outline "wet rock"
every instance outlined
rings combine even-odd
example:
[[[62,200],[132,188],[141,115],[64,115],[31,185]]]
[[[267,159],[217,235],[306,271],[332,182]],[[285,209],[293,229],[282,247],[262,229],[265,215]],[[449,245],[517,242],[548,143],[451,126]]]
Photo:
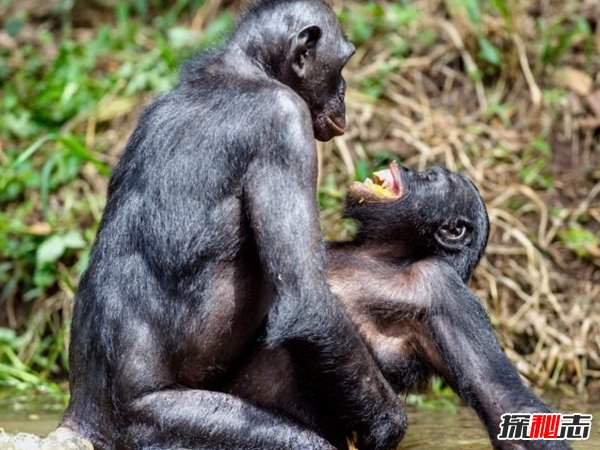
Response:
[[[94,450],[91,442],[72,431],[66,428],[60,427],[49,435],[45,440],[42,450]]]
[[[60,427],[45,438],[41,438],[32,434],[22,433],[15,435],[6,434],[0,427],[0,450],[93,450],[92,444],[87,440],[70,430]]]
[[[5,433],[3,429],[0,428],[0,450],[14,450],[14,447],[12,443],[12,437]]]
[[[41,449],[42,442],[42,438],[35,435],[24,433],[20,433],[13,437],[13,442],[14,450],[34,450]]]

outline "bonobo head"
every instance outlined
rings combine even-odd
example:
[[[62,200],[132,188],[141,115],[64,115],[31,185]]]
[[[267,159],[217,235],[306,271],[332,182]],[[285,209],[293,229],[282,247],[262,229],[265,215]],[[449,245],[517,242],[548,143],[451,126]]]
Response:
[[[237,29],[232,38],[231,43],[236,44],[271,77],[290,87],[305,100],[310,110],[312,118],[314,135],[318,140],[326,141],[344,133],[345,125],[345,110],[344,99],[346,86],[341,71],[354,52],[354,46],[345,38],[338,20],[331,8],[322,0],[258,0],[249,9],[239,22]]]
[[[489,222],[484,203],[475,185],[465,176],[440,167],[434,167],[423,173],[399,166],[393,161],[388,169],[375,173],[372,179],[352,184],[348,192],[346,216],[358,220],[359,226],[358,241],[376,243],[401,250],[400,255],[418,259],[433,256],[441,257],[456,269],[465,282],[469,280],[485,249],[489,232]]]

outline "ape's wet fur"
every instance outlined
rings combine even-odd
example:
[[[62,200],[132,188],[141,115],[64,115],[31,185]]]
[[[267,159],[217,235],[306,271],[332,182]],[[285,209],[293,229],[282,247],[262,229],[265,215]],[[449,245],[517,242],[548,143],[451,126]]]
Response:
[[[420,390],[434,376],[442,376],[467,404],[473,407],[484,424],[496,449],[508,450],[567,449],[565,441],[498,441],[497,437],[502,414],[514,412],[550,412],[547,406],[526,387],[498,344],[485,311],[479,301],[468,289],[467,284],[485,249],[489,230],[489,222],[484,204],[474,184],[464,176],[437,167],[420,173],[404,168],[400,169],[401,195],[391,202],[386,196],[365,201],[360,195],[360,190],[350,189],[345,213],[359,222],[359,232],[355,241],[329,246],[327,253],[327,270],[328,282],[356,325],[386,378],[398,393]],[[328,419],[322,398],[314,394],[313,387],[305,382],[305,374],[284,348],[269,349],[259,345],[227,386],[226,391],[272,410],[282,411],[335,442],[339,441],[342,430],[327,429]]]
[[[446,174],[428,188],[417,188],[383,210],[350,204],[349,214],[363,223],[357,242],[331,249],[326,267],[315,200],[316,158],[314,139],[328,140],[344,131],[344,85],[341,70],[353,51],[329,6],[318,0],[261,1],[251,8],[224,47],[191,60],[184,69],[179,85],[147,107],[111,178],[104,217],[76,298],[70,346],[71,400],[62,424],[89,438],[97,449],[330,449],[345,446],[345,437],[356,431],[360,450],[392,449],[403,435],[407,423],[400,403],[372,356],[398,390],[412,387],[434,370],[441,372],[478,411],[492,431],[500,412],[546,409],[523,385],[497,345],[482,308],[464,285],[484,246],[487,225],[479,199],[470,200],[441,181],[457,178]],[[473,220],[470,243],[442,242],[457,230],[434,231],[430,223],[460,213]],[[280,372],[246,370],[262,342],[283,352],[288,362]],[[368,349],[327,285],[327,267],[332,287],[343,299],[372,351]],[[290,372],[289,391],[284,382],[278,404],[270,403],[266,393]],[[403,218],[402,201],[414,213]],[[247,386],[230,395],[242,379]]]
[[[334,427],[346,436],[357,430],[362,449],[389,449],[403,437],[406,420],[400,403],[327,284],[316,201],[316,153],[314,139],[329,140],[345,128],[343,67],[355,49],[344,37],[335,13],[320,0],[287,0],[257,2],[241,20],[234,34],[222,48],[196,57],[185,66],[178,86],[152,103],[143,114],[110,181],[107,204],[89,262],[76,297],[70,346],[71,400],[62,424],[90,438],[97,449],[201,448],[206,449],[298,448],[329,449],[332,445],[304,426],[219,391],[262,334],[271,345],[283,345],[306,374]]]

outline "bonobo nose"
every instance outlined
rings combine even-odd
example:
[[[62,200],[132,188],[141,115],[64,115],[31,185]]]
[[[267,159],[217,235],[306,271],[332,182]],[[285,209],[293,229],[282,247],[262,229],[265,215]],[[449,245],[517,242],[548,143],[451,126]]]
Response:
[[[423,178],[429,181],[433,181],[437,180],[439,176],[443,176],[444,174],[449,173],[447,169],[441,166],[434,166],[425,172],[421,173],[422,178]]]
[[[428,181],[434,181],[438,178],[438,173],[430,169],[430,170],[419,172],[418,175],[421,180]]]

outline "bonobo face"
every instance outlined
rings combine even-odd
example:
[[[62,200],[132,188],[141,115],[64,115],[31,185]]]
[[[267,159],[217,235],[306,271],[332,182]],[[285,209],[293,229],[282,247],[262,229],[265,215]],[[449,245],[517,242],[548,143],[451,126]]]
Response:
[[[371,179],[351,185],[348,192],[347,215],[359,221],[359,237],[388,245],[401,244],[404,254],[409,253],[422,256],[438,256],[454,259],[455,255],[465,260],[465,271],[472,270],[480,258],[486,244],[489,230],[489,224],[485,206],[475,185],[464,176],[440,167],[434,167],[424,172],[417,172],[392,162],[387,170],[376,172]]]
[[[301,20],[311,24],[294,33],[290,40],[290,48],[281,72],[281,80],[297,92],[306,102],[310,110],[316,139],[326,141],[343,134],[346,126],[344,100],[346,84],[341,74],[343,68],[355,50],[354,46],[345,38],[338,20],[333,11],[326,4],[312,1],[310,7],[304,6],[306,17]],[[315,4],[318,8],[314,9]]]
[[[255,58],[268,74],[292,89],[306,102],[311,114],[314,135],[318,140],[326,141],[344,133],[346,124],[344,98],[346,85],[341,73],[343,68],[356,49],[345,37],[336,15],[328,4],[320,0],[256,0],[238,25],[234,39],[250,55]]]

